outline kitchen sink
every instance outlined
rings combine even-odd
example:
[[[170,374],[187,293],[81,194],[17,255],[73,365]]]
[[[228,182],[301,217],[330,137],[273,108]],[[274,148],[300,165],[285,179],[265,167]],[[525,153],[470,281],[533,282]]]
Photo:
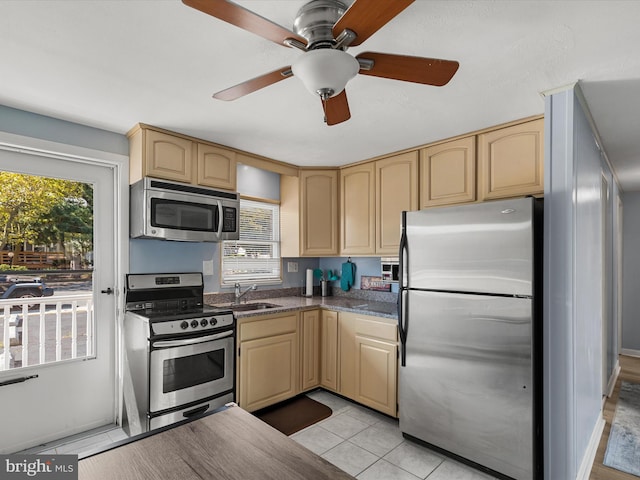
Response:
[[[228,306],[233,312],[242,312],[260,310],[270,309],[277,308],[281,307],[281,305],[263,302],[254,302],[256,303],[236,304],[232,304]]]

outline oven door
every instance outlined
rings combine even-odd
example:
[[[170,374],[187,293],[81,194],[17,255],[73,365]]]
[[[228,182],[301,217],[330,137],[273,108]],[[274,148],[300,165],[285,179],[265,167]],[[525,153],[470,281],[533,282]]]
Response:
[[[153,341],[151,345],[149,389],[151,413],[173,408],[234,390],[234,334],[233,329],[219,333],[195,338]]]

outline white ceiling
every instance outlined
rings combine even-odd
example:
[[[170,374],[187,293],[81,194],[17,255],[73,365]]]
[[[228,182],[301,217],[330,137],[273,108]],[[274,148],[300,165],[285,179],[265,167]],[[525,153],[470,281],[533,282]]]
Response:
[[[640,143],[638,139],[640,103],[640,1],[418,0],[360,46],[349,49],[350,54],[373,51],[457,60],[461,66],[450,83],[440,88],[359,75],[346,86],[353,118],[343,124],[325,127],[320,101],[307,92],[297,78],[291,78],[229,103],[211,99],[212,93],[292,63],[303,52],[282,47],[188,7],[177,0],[0,0],[0,104],[122,133],[139,121],[298,165],[342,165],[544,112],[542,92],[580,81],[605,147],[625,190],[640,190]],[[304,0],[245,0],[237,3],[289,29]]]

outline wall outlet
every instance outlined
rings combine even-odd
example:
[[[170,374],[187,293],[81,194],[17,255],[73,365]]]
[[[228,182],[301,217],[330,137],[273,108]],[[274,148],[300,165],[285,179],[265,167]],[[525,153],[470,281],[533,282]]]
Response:
[[[287,272],[290,273],[294,273],[298,272],[298,263],[296,262],[287,262]]]

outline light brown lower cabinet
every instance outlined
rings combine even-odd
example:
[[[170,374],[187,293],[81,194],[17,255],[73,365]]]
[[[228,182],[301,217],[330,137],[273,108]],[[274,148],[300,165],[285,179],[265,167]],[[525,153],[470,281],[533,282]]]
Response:
[[[355,366],[356,378],[355,383],[356,401],[392,416],[396,416],[397,411],[396,386],[397,356],[397,346],[392,343],[361,335],[355,335],[355,342],[356,351],[355,360]]]
[[[275,314],[241,319],[238,328],[238,401],[240,406],[249,411],[254,411],[290,398],[302,392],[320,386],[391,416],[397,416],[397,330],[394,322],[379,317],[320,309],[284,314]]]
[[[334,391],[338,391],[338,313],[334,311],[322,310],[321,313],[321,385],[325,388]]]
[[[377,410],[392,416],[397,416],[397,329],[395,323],[377,317],[347,312],[339,312],[339,362],[340,380],[338,393]]]
[[[311,389],[320,385],[320,335],[321,323],[320,310],[301,311],[301,321],[300,325],[301,337],[301,390],[304,391]]]
[[[299,363],[298,314],[296,312],[283,315],[260,316],[255,320],[251,318],[239,324],[238,371],[238,391],[239,405],[247,411],[254,411],[292,397],[299,393],[299,382],[300,370]]]

